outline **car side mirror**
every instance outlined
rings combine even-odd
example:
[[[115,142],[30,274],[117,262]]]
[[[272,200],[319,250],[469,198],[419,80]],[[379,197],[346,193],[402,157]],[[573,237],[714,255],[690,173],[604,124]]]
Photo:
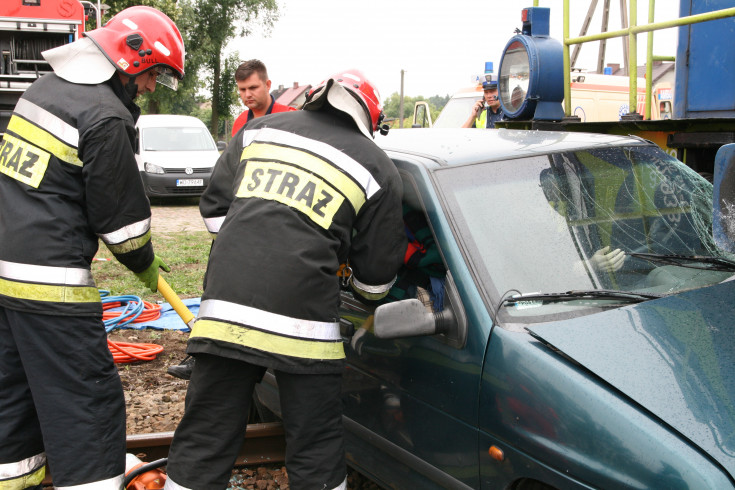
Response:
[[[447,271],[444,289],[444,303],[441,311],[434,311],[417,299],[408,299],[384,304],[377,307],[374,312],[372,330],[375,337],[383,339],[390,339],[423,336],[434,336],[439,341],[456,348],[462,348],[466,343],[468,325],[466,315],[457,289],[450,271]]]
[[[431,312],[418,298],[393,302],[380,306],[375,310],[373,331],[376,337],[383,339],[389,339],[448,333],[457,322],[451,308],[446,308],[440,312]]]
[[[713,181],[713,234],[716,245],[723,250],[735,253],[735,144],[728,144],[721,147],[716,154]]]
[[[217,141],[217,150],[219,151],[223,151],[226,149],[227,145],[227,143],[223,141],[219,140],[221,141]]]

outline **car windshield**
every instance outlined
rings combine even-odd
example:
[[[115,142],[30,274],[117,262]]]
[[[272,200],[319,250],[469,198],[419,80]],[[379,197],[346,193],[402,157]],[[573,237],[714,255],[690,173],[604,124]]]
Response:
[[[733,276],[732,261],[735,257],[717,248],[712,237],[712,185],[682,163],[652,145],[584,150],[508,161],[444,168],[436,172],[437,181],[461,241],[490,304],[497,304],[504,294],[553,293],[596,290],[626,291],[664,295],[714,284]],[[585,295],[576,300],[518,302],[505,313],[517,317],[544,315],[629,304],[604,298],[595,299]],[[661,256],[700,256],[702,260],[654,260]],[[709,257],[720,257],[723,261],[706,262]]]
[[[148,151],[216,151],[216,147],[213,139],[205,128],[191,127],[151,127],[149,128],[144,128],[142,135],[142,141],[144,149]]]

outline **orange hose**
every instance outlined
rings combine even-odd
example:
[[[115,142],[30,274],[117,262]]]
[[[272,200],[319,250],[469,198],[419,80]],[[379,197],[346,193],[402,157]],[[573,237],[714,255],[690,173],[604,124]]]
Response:
[[[163,351],[163,347],[157,344],[141,343],[140,344],[123,342],[115,342],[108,339],[108,346],[112,354],[115,363],[129,363],[139,361],[150,361],[155,360],[157,355]],[[161,305],[143,301],[144,309],[136,319],[130,323],[141,323],[156,320],[161,316]],[[123,312],[119,311],[105,311],[125,305],[121,302],[110,302],[108,303],[103,303],[103,321],[121,316]]]
[[[129,363],[139,361],[150,361],[155,360],[157,355],[164,351],[163,346],[155,344],[143,343],[138,344],[134,343],[120,342],[115,342],[108,339],[108,346],[112,354],[115,363]]]

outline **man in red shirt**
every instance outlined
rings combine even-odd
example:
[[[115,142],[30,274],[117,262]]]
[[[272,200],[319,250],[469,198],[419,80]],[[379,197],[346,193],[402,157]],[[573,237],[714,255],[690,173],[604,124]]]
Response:
[[[270,94],[271,81],[268,77],[265,65],[257,59],[253,59],[240,64],[235,73],[235,78],[241,100],[248,109],[238,116],[233,125],[232,132],[233,137],[245,123],[251,120],[269,114],[296,110],[291,107],[276,103],[274,99]]]

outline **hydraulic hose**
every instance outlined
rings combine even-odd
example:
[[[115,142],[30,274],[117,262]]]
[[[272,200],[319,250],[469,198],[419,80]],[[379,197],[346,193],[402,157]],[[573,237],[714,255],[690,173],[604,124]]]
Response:
[[[103,321],[107,333],[132,323],[141,323],[155,320],[161,316],[161,305],[155,305],[140,298],[132,295],[116,296],[109,296],[109,291],[99,290],[102,298],[103,314]],[[108,347],[112,354],[115,363],[127,363],[139,361],[152,361],[163,351],[163,347],[157,344],[117,342],[108,339]],[[114,308],[124,307],[123,311],[110,311]]]
[[[113,356],[114,362],[119,364],[128,363],[139,361],[151,361],[156,359],[157,355],[164,351],[164,347],[157,344],[142,343],[114,342],[108,338],[108,346]]]

